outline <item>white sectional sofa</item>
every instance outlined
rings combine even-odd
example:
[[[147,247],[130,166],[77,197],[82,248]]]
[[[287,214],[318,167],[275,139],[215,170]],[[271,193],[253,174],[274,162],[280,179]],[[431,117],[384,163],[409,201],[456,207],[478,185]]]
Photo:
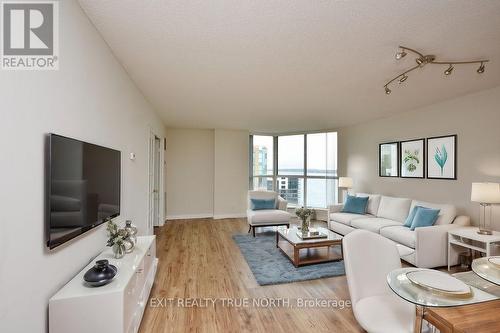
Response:
[[[447,233],[449,229],[470,225],[470,218],[466,216],[457,216],[457,211],[455,206],[448,204],[440,204],[424,202],[403,198],[398,198],[375,194],[357,193],[358,197],[369,197],[365,215],[346,213],[341,212],[344,205],[329,205],[329,227],[332,231],[344,235],[356,229],[364,229],[381,235],[396,243],[401,258],[413,265],[423,268],[433,268],[447,265]],[[403,225],[411,210],[417,205],[430,208],[441,209],[436,223],[432,226],[417,228],[413,231]],[[451,264],[456,264],[458,260],[458,252],[452,248]]]

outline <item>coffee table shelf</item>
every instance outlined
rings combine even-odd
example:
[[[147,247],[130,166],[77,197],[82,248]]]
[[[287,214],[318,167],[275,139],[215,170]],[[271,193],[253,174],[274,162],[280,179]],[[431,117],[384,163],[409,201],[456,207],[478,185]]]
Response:
[[[309,239],[302,239],[297,236],[298,227],[293,227],[289,228],[279,227],[276,234],[276,246],[291,260],[295,267],[306,265],[343,260],[342,245],[342,236],[335,233],[325,228],[315,228],[320,232],[327,235],[327,238]],[[333,248],[338,245],[340,248],[340,254]]]

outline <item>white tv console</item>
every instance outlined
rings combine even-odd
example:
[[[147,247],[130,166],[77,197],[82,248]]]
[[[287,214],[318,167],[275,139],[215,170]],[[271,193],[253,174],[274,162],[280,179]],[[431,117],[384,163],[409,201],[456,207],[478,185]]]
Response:
[[[136,333],[139,328],[145,307],[147,304],[151,288],[154,282],[158,260],[156,256],[156,248],[155,236],[143,236],[138,238],[134,251],[121,259],[114,259],[111,248],[108,248],[99,255],[71,280],[49,300],[49,333],[81,333],[95,332],[118,333]],[[118,272],[113,281],[107,285],[95,288],[86,286],[83,277],[86,271],[94,266],[95,260],[106,259],[118,268]]]

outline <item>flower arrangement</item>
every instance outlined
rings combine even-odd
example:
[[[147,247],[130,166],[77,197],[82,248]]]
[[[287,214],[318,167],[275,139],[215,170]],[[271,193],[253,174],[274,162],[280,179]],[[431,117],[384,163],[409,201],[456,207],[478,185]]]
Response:
[[[128,237],[127,231],[123,229],[119,229],[117,224],[110,219],[108,219],[107,225],[106,229],[108,233],[108,237],[107,246],[112,247],[116,258],[122,258],[125,252],[125,241]]]
[[[313,215],[314,211],[311,209],[303,207],[302,207],[298,209],[297,208],[295,213],[302,221],[301,229],[303,233],[307,233],[309,230],[308,222],[308,218]]]

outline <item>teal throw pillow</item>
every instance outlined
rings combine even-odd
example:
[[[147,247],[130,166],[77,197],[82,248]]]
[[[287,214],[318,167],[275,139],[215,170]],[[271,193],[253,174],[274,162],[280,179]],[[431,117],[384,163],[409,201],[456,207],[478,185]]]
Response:
[[[251,199],[251,209],[254,210],[258,210],[275,209],[276,207],[275,199]]]
[[[438,209],[420,208],[422,209],[418,209],[413,220],[410,230],[414,230],[417,228],[422,227],[433,226],[436,221],[438,217],[440,210]]]
[[[410,228],[411,226],[417,211],[421,208],[425,208],[421,206],[415,206],[410,213],[406,220],[404,224],[404,226]]]
[[[343,208],[342,212],[348,213],[361,214],[365,214],[368,201],[369,197],[357,197],[348,195]]]

